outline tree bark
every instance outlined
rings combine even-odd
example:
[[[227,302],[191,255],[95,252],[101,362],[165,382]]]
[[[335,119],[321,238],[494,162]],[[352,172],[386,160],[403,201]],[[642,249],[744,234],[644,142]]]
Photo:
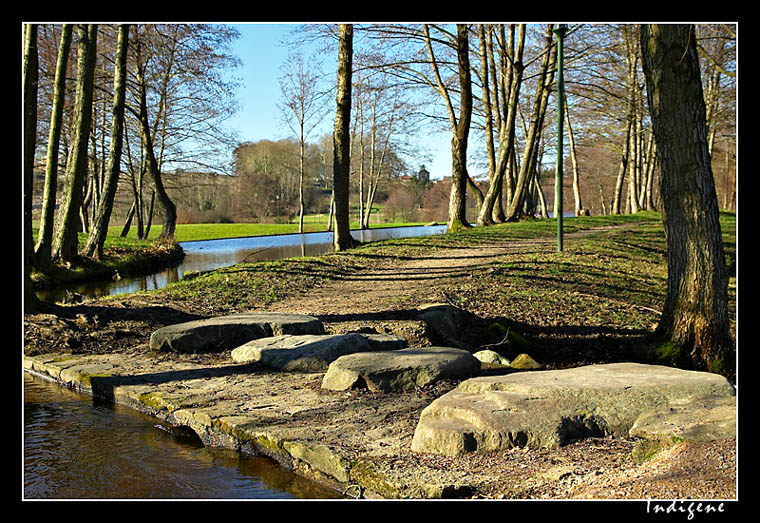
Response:
[[[566,101],[565,104],[565,123],[567,127],[571,160],[573,175],[573,179],[572,186],[574,195],[575,207],[574,212],[576,216],[582,216],[583,206],[580,190],[578,162],[576,151],[575,142]]]
[[[621,155],[620,164],[615,187],[611,212],[611,214],[621,214],[622,191],[629,158],[629,149],[631,129],[631,122],[628,121],[625,138],[623,142],[623,151]]]
[[[350,135],[351,96],[352,61],[353,57],[353,24],[341,24],[339,30],[339,48],[336,105],[337,103],[333,140],[334,157],[333,170],[333,190],[335,209],[334,217],[335,223],[333,241],[335,252],[342,251],[352,248],[354,243],[350,233],[349,212]]]
[[[660,181],[668,265],[667,292],[660,321],[654,335],[663,342],[655,356],[670,363],[728,375],[734,371],[735,348],[730,332],[728,312],[728,278],[720,229],[718,205],[714,184],[708,147],[705,108],[693,25],[642,25],[640,35],[648,101],[661,169]]]
[[[63,24],[56,65],[53,100],[46,161],[46,170],[40,224],[37,243],[35,250],[35,264],[42,269],[50,268],[52,264],[51,258],[57,188],[59,149],[65,97],[65,90],[66,72],[70,50],[73,28],[72,24]]]
[[[95,64],[98,26],[94,24],[77,26],[78,52],[77,83],[74,134],[67,164],[67,192],[59,216],[59,224],[55,234],[52,257],[64,261],[73,261],[78,254],[78,238],[79,210],[83,196],[83,185],[86,175],[88,156],[87,149],[91,124]]]
[[[120,171],[124,124],[126,81],[126,64],[128,44],[129,25],[123,23],[118,29],[117,52],[114,75],[114,91],[111,128],[111,138],[108,162],[106,168],[106,177],[104,181],[103,192],[84,252],[88,256],[102,257],[103,247],[106,238]]]

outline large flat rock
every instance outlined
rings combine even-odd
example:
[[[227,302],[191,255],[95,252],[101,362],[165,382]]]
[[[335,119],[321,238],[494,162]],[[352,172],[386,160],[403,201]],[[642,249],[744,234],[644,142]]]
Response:
[[[288,334],[324,334],[323,324],[315,317],[295,314],[251,312],[193,321],[167,326],[157,330],[150,337],[150,347],[154,350],[184,352],[219,352],[234,348],[250,340]]]
[[[358,386],[364,386],[373,391],[389,392],[410,390],[428,385],[442,379],[470,377],[480,369],[480,362],[467,350],[445,347],[404,348],[385,352],[373,352],[359,353],[340,357],[330,364],[322,383],[322,388],[333,390],[345,390]]]
[[[681,370],[667,367],[629,363],[617,363],[560,370],[519,372],[501,376],[472,378],[460,384],[458,388],[437,399],[422,411],[412,442],[412,450],[453,456],[468,452],[506,449],[518,446],[539,447],[554,447],[580,438],[609,436],[627,437],[631,428],[642,413],[694,398],[734,396],[735,390],[724,377],[714,374]]]
[[[322,372],[328,369],[329,364],[340,357],[358,352],[390,350],[402,348],[407,345],[407,340],[398,336],[379,334],[365,334],[352,333],[348,334],[324,335],[285,335],[252,340],[232,350],[232,360],[238,363],[259,362],[269,367],[281,370],[307,372]]]

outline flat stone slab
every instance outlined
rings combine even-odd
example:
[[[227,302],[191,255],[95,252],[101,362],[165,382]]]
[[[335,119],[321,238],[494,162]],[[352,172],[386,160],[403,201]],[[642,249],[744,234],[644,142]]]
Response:
[[[365,386],[373,391],[389,392],[410,390],[428,385],[442,379],[468,377],[476,373],[480,368],[480,362],[467,350],[445,347],[405,348],[386,352],[369,352],[342,356],[331,363],[323,379],[322,388],[333,390],[346,390],[359,386]]]
[[[325,332],[322,322],[313,316],[278,313],[242,313],[225,316],[193,321],[167,326],[157,330],[150,336],[150,349],[161,351],[192,352],[219,352],[234,348],[253,339],[288,334],[321,334]]]
[[[736,413],[736,396],[720,396],[716,397],[700,398],[673,402],[667,406],[645,412],[638,417],[630,431],[631,436],[661,441],[668,443],[679,440],[701,442],[722,439],[732,439],[736,437],[737,420]]]
[[[488,451],[518,447],[555,447],[584,437],[627,437],[633,425],[642,413],[694,398],[735,396],[735,390],[724,377],[714,374],[682,370],[660,366],[629,363],[616,363],[559,370],[518,372],[502,376],[472,378],[461,383],[458,388],[437,399],[422,411],[412,442],[412,450],[453,456],[474,451]]]
[[[232,360],[238,363],[245,363],[257,361],[269,367],[281,370],[307,372],[325,372],[332,361],[340,357],[358,352],[390,350],[406,347],[408,343],[403,337],[381,334],[353,334],[319,335],[285,335],[252,340],[232,350]]]

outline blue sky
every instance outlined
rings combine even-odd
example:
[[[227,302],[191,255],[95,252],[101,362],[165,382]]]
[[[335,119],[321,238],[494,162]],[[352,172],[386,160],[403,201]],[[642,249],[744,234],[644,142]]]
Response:
[[[282,98],[278,79],[281,73],[280,68],[286,59],[289,51],[283,42],[288,33],[297,24],[283,24],[251,23],[249,24],[233,24],[242,34],[233,47],[233,51],[243,63],[236,73],[242,82],[237,94],[241,110],[230,122],[231,126],[238,131],[241,141],[256,141],[266,139],[276,140],[290,136],[290,132],[282,122],[278,104]],[[416,170],[419,163],[424,163],[434,179],[451,175],[450,138],[445,132],[427,137],[425,145],[435,159],[431,161],[410,161],[410,168]],[[326,118],[323,132],[332,132],[332,118]]]

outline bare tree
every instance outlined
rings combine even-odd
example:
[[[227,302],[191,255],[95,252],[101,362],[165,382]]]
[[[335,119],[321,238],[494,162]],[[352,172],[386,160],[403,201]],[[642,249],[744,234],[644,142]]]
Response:
[[[655,356],[664,362],[725,374],[734,371],[735,348],[730,332],[728,312],[728,274],[725,263],[717,202],[709,152],[705,105],[699,66],[694,25],[668,24],[664,25],[644,25],[639,29],[648,100],[661,166],[661,192],[663,204],[663,219],[667,244],[668,282],[664,308],[654,336],[664,341]]]
[[[308,70],[302,54],[298,53],[289,57],[284,66],[283,74],[280,78],[280,86],[284,99],[280,109],[287,125],[297,138],[299,145],[299,233],[303,233],[304,200],[305,155],[306,140],[312,132],[322,121],[326,113],[326,92],[318,90],[318,82],[322,75],[318,70]]]
[[[538,147],[543,126],[550,92],[550,87],[553,82],[556,59],[556,47],[553,43],[552,34],[552,25],[548,23],[544,35],[544,48],[540,72],[537,80],[530,122],[526,135],[522,160],[520,164],[520,170],[515,185],[515,189],[506,212],[506,221],[513,221],[519,218],[524,201],[525,193],[530,186],[529,182],[537,163]]]
[[[452,165],[452,184],[449,202],[449,211],[447,227],[449,231],[456,231],[470,226],[466,216],[466,193],[469,176],[467,172],[467,149],[472,112],[472,86],[469,56],[469,28],[467,24],[457,24],[456,36],[450,35],[454,39],[457,58],[457,74],[459,86],[459,115],[455,110],[451,91],[444,82],[440,70],[439,63],[435,56],[430,33],[430,26],[426,24],[424,28],[425,40],[428,53],[435,80],[436,89],[445,102],[452,133],[451,145]],[[446,34],[440,27],[439,32]]]
[[[486,225],[505,220],[504,212],[501,206],[505,175],[512,172],[510,166],[515,156],[515,127],[519,104],[519,93],[522,85],[524,68],[523,57],[526,33],[526,24],[519,24],[517,31],[517,39],[515,43],[515,28],[512,24],[509,29],[509,38],[505,38],[503,26],[500,27],[499,50],[498,57],[493,55],[493,45],[488,43],[484,30],[481,34],[481,49],[483,96],[486,124],[486,142],[489,160],[489,187],[480,210],[478,221],[478,225]],[[498,152],[494,152],[493,138],[491,128],[491,119],[495,119],[498,138]],[[507,184],[507,194],[510,203],[514,181],[510,179]],[[493,80],[493,89],[489,89],[489,73]],[[495,63],[500,63],[500,71],[497,78]],[[491,101],[491,90],[493,90],[493,105]]]

